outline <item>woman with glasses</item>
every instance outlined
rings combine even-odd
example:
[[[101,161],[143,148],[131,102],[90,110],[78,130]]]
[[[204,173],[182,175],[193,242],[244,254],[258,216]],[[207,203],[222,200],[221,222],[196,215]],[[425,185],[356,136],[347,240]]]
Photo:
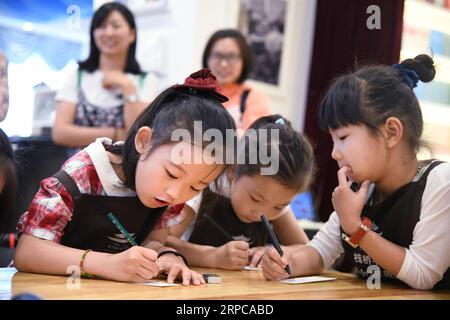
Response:
[[[202,63],[204,68],[210,69],[217,79],[222,88],[222,93],[230,99],[223,104],[233,117],[238,128],[241,132],[245,130],[257,119],[271,114],[268,105],[268,98],[264,93],[244,82],[248,77],[252,69],[253,59],[251,50],[244,37],[239,31],[232,29],[224,29],[216,32],[210,37],[204,50]]]

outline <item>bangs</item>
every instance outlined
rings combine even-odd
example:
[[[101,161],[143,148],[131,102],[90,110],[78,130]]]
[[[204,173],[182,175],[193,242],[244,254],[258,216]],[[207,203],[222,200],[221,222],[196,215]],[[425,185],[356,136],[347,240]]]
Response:
[[[361,105],[361,99],[364,83],[364,81],[355,77],[349,75],[345,75],[340,77],[330,86],[321,102],[319,113],[319,126],[323,131],[327,131],[331,129],[338,129],[338,128],[350,125],[367,124],[367,118],[363,112]]]

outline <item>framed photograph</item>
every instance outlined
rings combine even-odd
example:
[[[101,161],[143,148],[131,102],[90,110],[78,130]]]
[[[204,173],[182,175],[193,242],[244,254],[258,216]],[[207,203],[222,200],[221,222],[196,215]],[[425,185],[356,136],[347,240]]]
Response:
[[[253,51],[254,65],[252,74],[250,75],[250,79],[272,85],[279,86],[283,53],[283,49],[285,40],[286,14],[287,0],[240,0],[239,16],[238,21],[238,29],[246,36],[247,40]]]
[[[118,1],[124,4],[132,11],[134,15],[139,16],[144,16],[167,11],[168,0],[120,0]]]

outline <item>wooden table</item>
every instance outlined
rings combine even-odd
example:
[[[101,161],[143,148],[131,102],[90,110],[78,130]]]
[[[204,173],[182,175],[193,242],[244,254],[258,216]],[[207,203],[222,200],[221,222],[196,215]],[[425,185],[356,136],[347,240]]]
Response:
[[[80,289],[69,289],[67,285],[68,277],[60,276],[52,276],[17,272],[13,269],[1,269],[0,274],[0,299],[9,299],[13,295],[26,292],[36,294],[45,299],[158,299],[162,300],[183,299],[253,299],[257,300],[262,299],[294,300],[299,299],[404,299],[443,299],[450,300],[450,291],[442,291],[438,292],[414,290],[400,284],[382,284],[380,289],[368,289],[365,283],[351,274],[334,272],[324,273],[323,276],[336,277],[335,281],[293,285],[286,284],[275,281],[266,281],[260,271],[232,271],[209,269],[195,269],[200,272],[216,273],[222,277],[222,284],[209,284],[202,286],[151,287],[140,284],[124,283],[102,280],[81,279]]]

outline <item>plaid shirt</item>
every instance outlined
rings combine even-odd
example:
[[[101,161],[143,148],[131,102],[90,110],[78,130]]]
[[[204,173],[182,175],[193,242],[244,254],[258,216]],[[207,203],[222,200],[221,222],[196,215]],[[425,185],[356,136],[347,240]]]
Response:
[[[31,203],[27,211],[21,217],[18,224],[18,232],[59,243],[64,233],[64,228],[71,219],[74,207],[74,203],[70,194],[62,184],[55,177],[49,177],[40,182],[40,188]],[[61,168],[71,176],[81,193],[96,195],[107,195],[104,189],[95,167],[89,155],[86,151],[82,150],[67,161]],[[160,229],[167,228],[178,223],[178,217],[184,204],[171,207],[169,207],[163,214],[153,229]],[[123,191],[127,191],[126,186]]]

